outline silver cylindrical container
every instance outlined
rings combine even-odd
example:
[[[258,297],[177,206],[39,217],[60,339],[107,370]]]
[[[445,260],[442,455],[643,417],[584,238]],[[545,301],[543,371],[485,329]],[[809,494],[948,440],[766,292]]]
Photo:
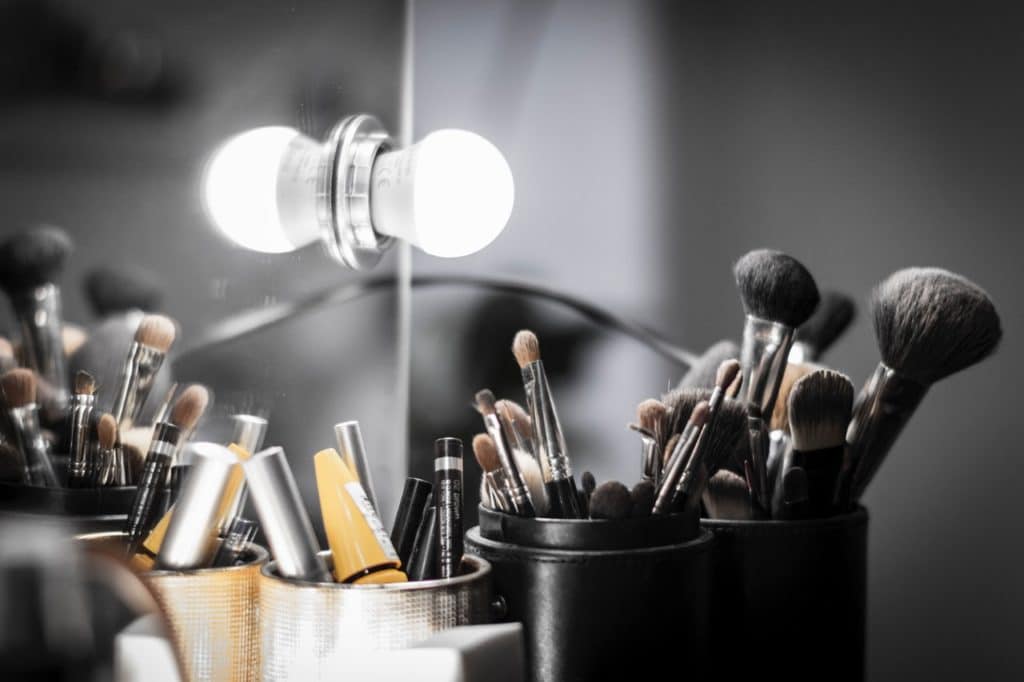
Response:
[[[188,570],[208,566],[217,550],[220,517],[229,502],[224,499],[233,475],[238,479],[241,475],[238,457],[227,448],[214,443],[192,443],[189,447],[192,457],[192,467],[177,501],[156,561],[156,568],[170,570]]]
[[[283,579],[278,572],[276,561],[263,566],[260,579],[260,620],[262,651],[262,678],[265,682],[335,680],[337,667],[353,651],[405,649],[439,631],[457,626],[485,623],[489,621],[492,595],[490,563],[477,557],[465,556],[464,574],[451,579],[377,585],[321,584]],[[329,563],[331,554],[324,551],[323,556]]]
[[[359,425],[357,421],[346,421],[335,425],[334,429],[340,454],[349,466],[354,469],[366,494],[378,516],[382,516],[382,511],[379,507],[374,488],[370,469],[364,444]]]
[[[328,582],[332,580],[322,557],[318,555],[319,547],[311,522],[304,506],[297,486],[282,448],[272,447],[254,455],[242,465],[246,476],[246,480],[264,532],[281,575],[291,578]]]

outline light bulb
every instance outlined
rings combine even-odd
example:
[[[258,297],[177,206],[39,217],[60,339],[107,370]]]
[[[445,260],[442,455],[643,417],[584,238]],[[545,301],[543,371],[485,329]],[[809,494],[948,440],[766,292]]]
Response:
[[[467,131],[448,129],[434,132],[408,149],[380,153],[373,166],[370,194],[372,222],[378,232],[408,241],[430,255],[451,258],[475,253],[490,244],[503,230],[511,214],[514,197],[514,184],[511,170],[499,150],[483,137]]]
[[[242,247],[264,253],[283,253],[292,251],[316,240],[320,236],[316,216],[316,182],[308,180],[310,175],[315,173],[323,152],[322,145],[291,128],[274,126],[249,130],[228,140],[213,155],[205,171],[203,194],[205,208],[212,221],[225,236]]]
[[[492,242],[503,230],[511,214],[514,196],[513,178],[507,162],[494,145],[478,135],[462,130],[438,130],[406,150],[393,150],[386,132],[373,116],[359,115],[347,118],[337,125],[323,145],[288,127],[255,128],[230,139],[216,151],[206,169],[203,190],[204,204],[211,221],[231,240],[248,249],[268,253],[287,253],[322,238],[331,256],[356,270],[372,267],[390,245],[392,237],[406,240],[430,255],[455,258],[475,253]]]

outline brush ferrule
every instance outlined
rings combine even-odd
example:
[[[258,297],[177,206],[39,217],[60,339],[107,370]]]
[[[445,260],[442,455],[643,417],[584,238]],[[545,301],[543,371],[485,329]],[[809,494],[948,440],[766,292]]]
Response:
[[[514,509],[511,502],[506,495],[507,481],[503,471],[499,469],[488,472],[484,472],[484,479],[488,497],[489,506],[493,509],[510,513],[517,513]]]
[[[9,409],[10,421],[14,431],[17,445],[25,457],[26,471],[25,480],[32,485],[47,487],[58,487],[58,481],[49,454],[47,443],[43,437],[39,422],[38,406],[34,403]]]
[[[855,403],[847,434],[847,463],[844,467],[851,494],[849,499],[855,501],[859,499],[902,430],[924,397],[929,387],[918,382],[885,365],[880,363],[861,391]]]
[[[62,312],[60,289],[54,284],[48,283],[19,292],[11,297],[13,307],[19,322],[22,340],[22,351],[27,366],[35,370],[54,390],[54,400],[59,408],[67,404],[69,389],[62,340]]]
[[[89,436],[90,421],[95,401],[95,394],[75,394],[71,397],[69,419],[70,423],[69,448],[70,458],[68,472],[68,488],[75,488],[88,487],[90,483],[91,465],[90,458],[91,452]]]
[[[125,429],[130,428],[139,418],[155,379],[165,358],[165,353],[133,340],[122,370],[121,380],[115,399],[112,413],[120,428]]]
[[[659,466],[660,454],[657,448],[657,442],[651,435],[641,434],[641,479],[652,482],[656,485],[659,475]]]
[[[494,442],[498,458],[504,475],[505,489],[505,494],[515,513],[521,516],[535,516],[535,511],[527,487],[515,458],[512,450],[507,440],[500,420],[497,414],[488,414],[483,416],[486,429]]]
[[[538,360],[525,366],[522,370],[523,380],[539,452],[538,457],[544,482],[549,483],[567,480],[573,477],[562,430],[548,384],[542,361]]]
[[[745,322],[741,352],[742,384],[748,403],[758,405],[762,415],[770,415],[774,407],[793,341],[794,329],[786,325],[748,315]]]

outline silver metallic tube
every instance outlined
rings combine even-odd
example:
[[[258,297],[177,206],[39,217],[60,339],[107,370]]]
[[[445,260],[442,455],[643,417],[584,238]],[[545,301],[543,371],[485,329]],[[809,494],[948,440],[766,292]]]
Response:
[[[157,374],[165,358],[165,353],[133,340],[123,367],[112,413],[119,426],[123,430],[131,427],[140,416]]]
[[[657,487],[660,477],[660,452],[658,452],[657,441],[651,436],[646,433],[641,433],[641,480],[651,481]]]
[[[742,384],[747,403],[759,406],[761,415],[771,415],[786,366],[795,331],[792,327],[748,315],[745,322],[741,352]],[[770,360],[765,362],[769,350],[773,351]]]
[[[238,457],[224,446],[208,442],[190,443],[191,469],[176,503],[156,560],[157,569],[184,570],[208,567],[217,550],[220,513],[225,503],[224,498],[233,474],[237,471]]]
[[[336,424],[334,428],[339,451],[343,459],[354,464],[357,476],[370,502],[377,514],[381,514],[376,497],[366,452],[358,421],[347,421]]]
[[[262,446],[268,426],[268,421],[263,418],[251,415],[239,414],[232,416],[233,432],[231,443],[236,444],[251,455],[259,451]],[[235,519],[241,515],[248,498],[248,491],[244,480],[222,521],[218,533],[222,536],[227,536]]]
[[[20,407],[9,409],[10,421],[14,431],[18,447],[25,457],[26,469],[26,481],[32,485],[47,487],[59,487],[58,481],[50,458],[47,444],[42,434],[39,422],[38,405],[31,403]]]
[[[96,469],[90,460],[92,455],[89,438],[90,420],[95,402],[95,394],[74,394],[70,400],[70,457],[67,484],[69,488],[79,488],[88,487],[92,484],[91,478]]]
[[[60,407],[66,405],[70,393],[62,340],[62,310],[60,289],[52,282],[23,291],[12,297],[12,305],[18,319],[21,331],[22,349],[27,365],[34,370],[54,389]]]
[[[282,448],[272,447],[258,453],[242,464],[255,506],[280,574],[287,578],[324,582],[333,582],[323,557],[318,556],[319,548],[310,519],[303,504],[295,481]]]

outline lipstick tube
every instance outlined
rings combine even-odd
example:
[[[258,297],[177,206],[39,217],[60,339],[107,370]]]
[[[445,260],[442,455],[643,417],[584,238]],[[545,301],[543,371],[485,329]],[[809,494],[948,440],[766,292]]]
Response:
[[[455,577],[459,572],[464,551],[463,522],[463,447],[460,439],[448,437],[436,439],[434,448],[435,494],[438,545],[437,564],[437,575],[442,579]]]
[[[314,457],[318,493],[325,531],[333,560],[333,574],[336,582],[360,584],[382,584],[408,581],[406,575],[399,569],[401,562],[397,552],[357,478],[333,448],[318,452]]]
[[[166,355],[162,352],[133,340],[123,367],[112,413],[121,430],[130,428],[140,416],[156,376],[162,365]]]
[[[338,451],[344,459],[350,470],[354,472],[362,486],[374,510],[380,512],[374,488],[370,469],[365,448],[358,421],[347,421],[336,424],[334,428],[338,446]]]
[[[310,519],[303,504],[283,449],[275,446],[259,452],[242,464],[252,499],[281,577],[319,582],[332,582],[332,578],[322,557],[318,556],[319,548]]]
[[[538,446],[538,457],[548,499],[549,509],[548,516],[555,518],[585,518],[572,473],[563,434],[541,359],[522,367],[523,381]]]
[[[18,407],[12,408],[8,411],[16,442],[25,459],[26,474],[25,481],[30,485],[46,487],[58,487],[59,483],[49,455],[48,447],[40,429],[38,407],[34,402]]]
[[[157,569],[186,570],[207,567],[217,550],[218,530],[223,516],[234,499],[234,495],[244,478],[237,455],[225,447],[212,442],[190,443],[191,469],[178,498],[156,560]]]
[[[12,305],[20,325],[23,352],[27,366],[35,370],[54,390],[54,401],[59,408],[66,405],[70,392],[63,349],[62,332],[62,310],[60,289],[53,282],[11,294]]]
[[[180,428],[164,421],[156,425],[150,446],[144,464],[132,506],[126,520],[125,531],[127,535],[129,554],[134,554],[144,538],[154,526],[159,512],[158,498],[166,485],[169,468],[180,437]]]
[[[431,483],[420,478],[408,477],[405,482],[393,525],[391,533],[391,540],[403,566],[407,566],[422,517],[430,499],[433,487]]]
[[[437,513],[435,505],[429,505],[426,509],[417,532],[416,537],[409,561],[407,573],[410,580],[415,581],[431,580],[436,578],[438,549],[437,528]]]

